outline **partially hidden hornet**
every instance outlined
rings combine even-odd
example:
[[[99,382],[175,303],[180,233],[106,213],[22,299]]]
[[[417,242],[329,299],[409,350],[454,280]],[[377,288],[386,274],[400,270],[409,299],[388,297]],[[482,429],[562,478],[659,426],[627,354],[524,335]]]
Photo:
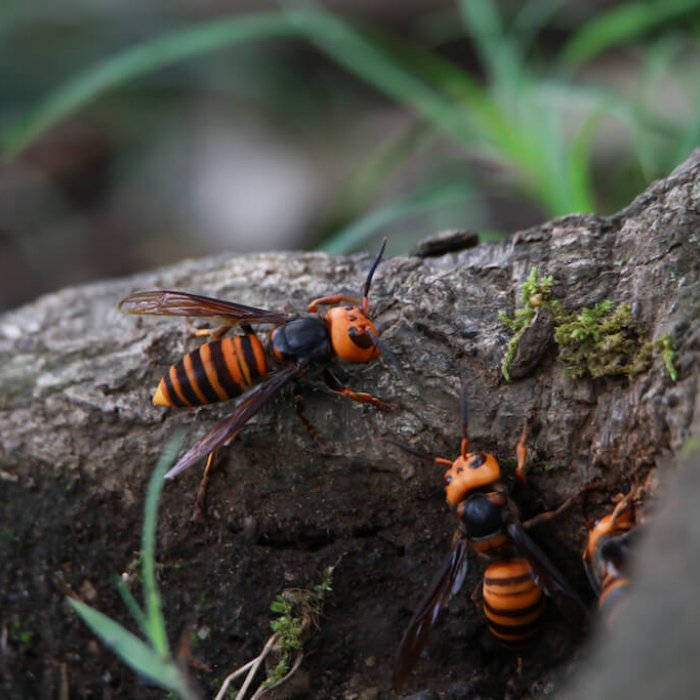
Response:
[[[616,616],[629,595],[631,584],[628,571],[630,555],[633,542],[637,535],[640,517],[636,491],[633,490],[621,499],[610,513],[604,516],[589,529],[586,545],[583,555],[583,562],[590,584],[597,596],[599,613],[608,627],[612,626]]]
[[[153,397],[154,405],[173,407],[194,407],[240,397],[233,411],[218,422],[180,458],[165,476],[170,480],[206,456],[207,461],[195,508],[194,519],[199,519],[211,467],[217,450],[231,442],[254,415],[289,383],[315,368],[320,368],[330,389],[357,402],[370,404],[380,410],[391,410],[391,406],[369,393],[355,391],[341,384],[330,371],[329,365],[336,358],[352,363],[367,363],[382,356],[397,368],[397,360],[379,338],[377,330],[369,317],[369,292],[373,277],[387,244],[385,239],[370,268],[359,300],[341,293],[315,299],[307,305],[308,314],[303,316],[262,309],[182,291],[160,290],[137,292],[122,300],[118,306],[124,313],[209,319],[222,324],[217,328],[196,330],[195,335],[211,336],[209,340],[175,363],[161,380]],[[266,342],[254,332],[252,325],[268,325],[273,327]],[[245,334],[224,337],[227,331],[238,325]],[[318,311],[321,306],[329,306],[325,314]],[[306,427],[312,427],[300,413]]]
[[[397,693],[403,688],[428,640],[432,628],[442,607],[462,588],[467,572],[469,550],[487,562],[481,585],[471,598],[483,609],[490,632],[505,648],[518,649],[537,633],[539,619],[545,608],[545,594],[551,596],[568,621],[582,628],[586,622],[587,612],[578,595],[526,530],[549,520],[571,504],[575,496],[570,497],[555,510],[543,513],[521,522],[517,506],[511,495],[513,489],[509,486],[495,457],[481,450],[469,451],[466,391],[465,385],[461,398],[462,434],[460,453],[457,459],[431,458],[392,440],[388,441],[415,455],[448,467],[444,475],[447,502],[457,510],[458,527],[452,539],[451,552],[437,572],[407,627],[400,644],[393,675],[393,688]],[[517,462],[515,484],[524,485],[527,452],[525,428],[516,447]]]

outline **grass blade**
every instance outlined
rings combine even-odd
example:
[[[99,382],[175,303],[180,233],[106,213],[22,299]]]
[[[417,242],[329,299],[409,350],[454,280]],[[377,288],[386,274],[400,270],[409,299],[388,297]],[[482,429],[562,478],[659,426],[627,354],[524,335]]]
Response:
[[[148,637],[155,650],[162,655],[168,654],[168,642],[164,619],[162,612],[162,604],[157,585],[155,567],[155,541],[157,525],[158,506],[164,483],[164,475],[173,463],[176,455],[180,448],[183,440],[182,435],[178,434],[169,441],[150,479],[147,491],[142,534],[142,570],[146,617],[148,626]]]
[[[568,170],[568,179],[572,187],[571,199],[577,203],[576,208],[570,211],[581,213],[594,212],[594,196],[592,191],[589,161],[592,151],[592,144],[597,130],[604,118],[604,114],[593,112],[585,121],[579,130],[569,149]]]
[[[144,635],[148,636],[149,629],[148,618],[141,608],[132,592],[120,577],[115,577],[115,585],[124,603],[132,617],[136,622]]]
[[[9,155],[17,154],[58,122],[85,106],[102,94],[149,73],[187,59],[242,42],[280,36],[302,36],[315,44],[346,69],[404,104],[408,104],[459,140],[470,140],[464,114],[442,95],[414,74],[406,70],[377,46],[328,13],[310,10],[299,10],[286,12],[221,18],[192,27],[176,31],[146,42],[105,60],[60,86],[13,128],[8,129],[0,142],[0,146]]]
[[[546,2],[539,0],[527,0],[518,9],[511,26],[511,32],[517,39],[520,51],[523,56],[528,52],[536,41],[540,33],[569,1],[567,0],[550,0]]]
[[[177,693],[182,697],[192,699],[193,695],[175,662],[170,659],[164,658],[143,641],[110,618],[82,602],[69,597],[68,602],[90,629],[133,670],[146,679],[162,687]]]
[[[173,659],[169,649],[160,596],[158,592],[155,574],[155,540],[159,499],[163,486],[163,477],[172,463],[182,443],[182,435],[176,434],[167,445],[150,479],[146,495],[146,501],[142,531],[142,572],[146,613],[142,610],[131,592],[120,578],[117,587],[128,609],[148,640],[142,640],[115,621],[79,600],[67,599],[86,625],[129,666],[140,675],[163,688],[173,691],[186,700],[196,700],[196,694],[191,687],[186,674],[182,672]]]
[[[335,190],[327,208],[326,218],[330,221],[345,221],[355,217],[357,212],[367,212],[377,201],[379,195],[405,164],[408,159],[413,157],[433,141],[436,131],[422,119],[401,126],[368,154],[365,160],[357,165],[344,183]]]
[[[618,6],[614,6],[606,12],[599,13],[576,33],[564,47],[560,55],[560,61],[571,69],[575,69],[611,47],[620,45],[637,39],[650,30],[656,29],[664,23],[678,18],[700,6],[700,0],[655,0],[648,2],[631,2]]]
[[[349,226],[339,231],[325,242],[319,249],[331,254],[340,254],[356,249],[386,226],[407,217],[439,210],[451,204],[463,202],[469,198],[473,192],[469,185],[455,183],[431,188],[399,198],[361,218],[356,220]]]
[[[517,86],[523,73],[524,67],[518,48],[513,38],[505,33],[496,3],[492,0],[460,0],[459,5],[465,26],[474,43],[483,66],[490,76],[492,82],[500,88],[511,89]]]
[[[305,37],[347,70],[401,103],[410,107],[427,118],[436,126],[463,143],[472,141],[472,134],[467,124],[467,119],[462,106],[457,105],[433,86],[424,81],[419,73],[409,70],[385,50],[386,46],[372,39],[330,14],[322,12],[297,12],[286,15]]]
[[[481,46],[482,56],[493,76],[493,84],[485,88],[452,63],[383,34],[364,32],[322,10],[304,9],[220,18],[158,37],[100,63],[60,87],[26,117],[22,123],[7,132],[0,143],[10,155],[18,153],[58,121],[80,109],[106,91],[160,68],[238,43],[270,37],[293,36],[306,39],[355,76],[417,113],[427,124],[491,160],[501,160],[515,168],[527,192],[553,215],[580,208],[582,187],[580,164],[566,164],[568,144],[563,120],[542,110],[538,102],[543,83],[528,74],[515,39],[505,34],[493,0],[462,1],[461,8]],[[666,4],[678,11],[690,4],[700,4],[700,0],[669,0]],[[555,158],[551,155],[555,144],[560,152]],[[577,182],[567,180],[577,172]],[[658,0],[651,5],[659,11]],[[611,11],[603,17],[616,17]]]
[[[480,152],[495,150],[499,156],[528,172],[537,161],[537,152],[514,126],[513,115],[504,110],[494,97],[461,69],[447,61],[378,33],[365,35],[327,13],[316,13],[296,16],[310,40],[350,72],[416,112],[434,127],[449,135],[463,145]]]
[[[0,145],[8,155],[15,155],[24,149],[55,124],[82,108],[102,94],[121,86],[139,77],[178,62],[245,41],[286,35],[293,31],[283,14],[262,14],[213,20],[193,27],[175,31],[126,50],[86,70],[60,86],[51,93],[16,126],[5,133]]]

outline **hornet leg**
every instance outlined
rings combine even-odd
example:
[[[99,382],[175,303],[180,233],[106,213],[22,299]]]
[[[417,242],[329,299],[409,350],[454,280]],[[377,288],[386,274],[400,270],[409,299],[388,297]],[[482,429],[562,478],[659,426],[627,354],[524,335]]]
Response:
[[[572,506],[582,493],[582,491],[578,491],[573,495],[567,498],[554,510],[546,511],[535,516],[522,523],[524,528],[528,529],[550,521]]]
[[[208,455],[204,471],[199,485],[191,518],[191,522],[199,523],[203,521],[206,508],[206,498],[211,471],[216,454],[216,450]]]
[[[312,422],[308,418],[304,412],[303,407],[303,395],[298,391],[294,393],[293,400],[297,416],[313,441],[323,453],[329,453],[329,447],[326,441],[321,436],[318,430]]]
[[[370,404],[381,411],[389,412],[397,410],[397,406],[387,403],[367,392],[357,392],[344,385],[340,384],[336,378],[329,370],[325,370],[324,377],[327,385],[331,390],[352,400],[361,403]]]
[[[210,340],[219,340],[234,326],[230,325],[223,325],[213,328],[196,328],[188,317],[185,321],[185,326],[188,333],[189,334],[194,337],[207,337],[212,339]]]

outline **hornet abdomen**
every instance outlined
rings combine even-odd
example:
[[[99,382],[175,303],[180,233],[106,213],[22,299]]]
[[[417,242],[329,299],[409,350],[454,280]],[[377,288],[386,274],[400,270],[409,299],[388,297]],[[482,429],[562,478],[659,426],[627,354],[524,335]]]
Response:
[[[545,602],[542,586],[535,580],[531,566],[525,557],[495,562],[489,565],[485,572],[483,584],[483,607],[491,633],[505,646],[517,648],[537,632],[537,622],[544,609]]]
[[[171,367],[161,381],[153,398],[153,405],[184,407],[198,406],[226,400],[237,397],[259,382],[269,372],[264,348],[257,336],[251,334],[242,336],[229,337],[206,343],[186,355]]]

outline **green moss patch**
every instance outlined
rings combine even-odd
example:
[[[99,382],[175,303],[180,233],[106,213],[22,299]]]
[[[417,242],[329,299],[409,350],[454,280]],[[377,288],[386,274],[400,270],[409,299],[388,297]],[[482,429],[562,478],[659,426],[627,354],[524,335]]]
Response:
[[[538,269],[534,267],[521,287],[520,296],[521,307],[516,308],[513,319],[501,311],[498,318],[513,332],[502,361],[502,374],[507,381],[511,380],[509,368],[516,354],[521,337],[533,320],[538,308],[549,308],[555,320],[554,336],[559,352],[559,360],[564,364],[567,375],[572,378],[614,376],[632,376],[645,372],[650,368],[655,353],[660,354],[672,379],[676,382],[675,354],[667,334],[657,341],[645,339],[643,333],[633,318],[630,305],[621,304],[614,308],[610,300],[601,301],[592,308],[585,307],[577,312],[567,312],[559,300],[551,298],[553,276],[540,277]]]

